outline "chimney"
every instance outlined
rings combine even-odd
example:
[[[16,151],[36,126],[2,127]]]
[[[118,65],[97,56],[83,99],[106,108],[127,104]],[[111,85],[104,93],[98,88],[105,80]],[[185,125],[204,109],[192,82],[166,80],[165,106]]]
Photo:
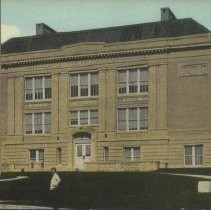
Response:
[[[57,33],[54,29],[50,28],[49,26],[44,23],[38,23],[40,24],[36,24],[36,35],[50,34]]]
[[[165,7],[167,8],[161,8],[161,21],[170,20],[175,20],[176,18],[174,14],[170,9],[171,8]]]

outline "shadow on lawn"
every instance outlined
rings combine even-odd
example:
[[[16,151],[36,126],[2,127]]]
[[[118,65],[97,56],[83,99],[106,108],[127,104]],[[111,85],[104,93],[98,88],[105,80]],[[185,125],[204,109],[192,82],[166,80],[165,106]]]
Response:
[[[115,209],[156,209],[169,210],[185,208],[192,209],[203,208],[207,208],[211,207],[211,203],[210,194],[197,194],[197,187],[198,179],[190,177],[180,177],[150,172],[136,173],[99,173],[71,172],[59,172],[62,182],[60,188],[60,207],[67,207],[88,209],[92,208]],[[51,202],[49,198],[49,185],[52,173],[42,172],[33,173],[27,173],[21,174],[29,176],[29,179],[0,183],[0,196],[1,200],[12,200],[18,202],[22,202],[35,205],[49,206]]]

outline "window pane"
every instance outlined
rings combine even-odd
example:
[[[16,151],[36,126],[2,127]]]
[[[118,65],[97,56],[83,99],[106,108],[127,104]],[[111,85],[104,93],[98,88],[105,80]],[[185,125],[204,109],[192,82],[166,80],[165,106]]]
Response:
[[[51,113],[45,113],[45,133],[50,133],[51,131]]]
[[[148,129],[148,107],[141,107],[140,110],[140,129]]]
[[[195,164],[198,165],[203,165],[203,145],[196,145],[195,148]]]
[[[108,161],[109,159],[109,147],[103,147],[103,159],[104,161]]]
[[[44,162],[44,150],[38,150],[38,154],[37,152],[38,156],[38,161],[40,162]]]
[[[34,116],[34,121],[35,133],[42,133],[42,113],[35,113]]]
[[[56,155],[56,160],[57,164],[61,164],[62,162],[62,149],[61,148],[57,148]]]
[[[30,113],[26,114],[25,115],[25,132],[28,134],[32,134],[32,114]]]
[[[90,110],[90,123],[93,124],[98,124],[98,110]]]
[[[87,156],[91,156],[91,145],[85,145],[85,155]]]
[[[126,78],[126,71],[119,71],[118,74],[118,90],[119,94],[123,94],[126,93],[127,90],[126,85],[127,87]]]
[[[129,147],[125,147],[124,150],[124,155],[123,153],[124,159],[124,160],[129,161],[127,160],[131,160],[131,148]]]
[[[78,111],[71,111],[70,114],[70,124],[73,125],[78,125]]]
[[[30,161],[36,161],[36,150],[33,149],[29,151],[30,153]]]
[[[36,77],[35,80],[35,99],[42,99],[43,97],[43,78],[41,77]]]
[[[71,97],[77,97],[78,95],[78,74],[74,74],[70,76],[71,90]]]
[[[45,98],[47,99],[51,98],[51,77],[45,77]]]
[[[88,111],[86,110],[84,111],[80,111],[80,124],[88,124]]]
[[[137,130],[137,108],[130,108],[129,111],[129,130]]]
[[[88,74],[86,73],[84,73],[80,75],[80,92],[81,96],[88,96]]]
[[[32,78],[26,78],[25,81],[25,99],[28,100],[33,100],[33,88],[32,84],[33,80]]]
[[[140,92],[148,92],[148,69],[146,68],[142,68],[144,69],[140,69]]]
[[[98,94],[98,73],[92,73],[90,74],[90,78],[91,82],[90,80],[91,88],[91,96],[97,96]]]
[[[77,157],[82,157],[82,145],[77,145]]]
[[[138,80],[137,75],[137,69],[133,70],[129,70],[129,93],[136,93],[138,89],[137,86],[138,88],[137,82],[137,78]]]
[[[193,165],[192,158],[192,146],[185,146],[185,165]]]
[[[118,109],[118,130],[126,130],[126,109]]]
[[[133,157],[134,161],[139,161],[140,159],[140,147],[134,147],[133,150]]]

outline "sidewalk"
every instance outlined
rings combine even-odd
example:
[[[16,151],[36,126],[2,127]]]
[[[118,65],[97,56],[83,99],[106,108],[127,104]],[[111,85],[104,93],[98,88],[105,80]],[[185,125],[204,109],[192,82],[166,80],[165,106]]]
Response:
[[[50,207],[34,206],[26,205],[7,204],[0,204],[0,209],[9,209],[13,210],[18,209],[25,210],[29,209],[27,210],[52,210],[52,208]],[[59,210],[73,210],[75,209],[67,208],[59,208]]]

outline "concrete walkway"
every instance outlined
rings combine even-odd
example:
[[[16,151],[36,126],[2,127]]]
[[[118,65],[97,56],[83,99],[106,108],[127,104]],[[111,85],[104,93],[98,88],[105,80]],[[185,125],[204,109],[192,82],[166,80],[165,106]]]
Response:
[[[190,174],[184,174],[170,173],[158,173],[160,174],[169,175],[182,176],[193,177],[198,178],[202,178],[211,180],[211,176],[205,175]]]
[[[26,205],[7,204],[0,204],[0,209],[9,209],[13,210],[17,209],[26,210],[52,210],[52,208],[50,207],[34,206]],[[59,210],[74,210],[76,209],[68,208],[59,208]]]
[[[16,176],[18,177],[10,178],[0,179],[0,182],[12,181],[17,180],[26,179],[30,177],[26,176]]]

